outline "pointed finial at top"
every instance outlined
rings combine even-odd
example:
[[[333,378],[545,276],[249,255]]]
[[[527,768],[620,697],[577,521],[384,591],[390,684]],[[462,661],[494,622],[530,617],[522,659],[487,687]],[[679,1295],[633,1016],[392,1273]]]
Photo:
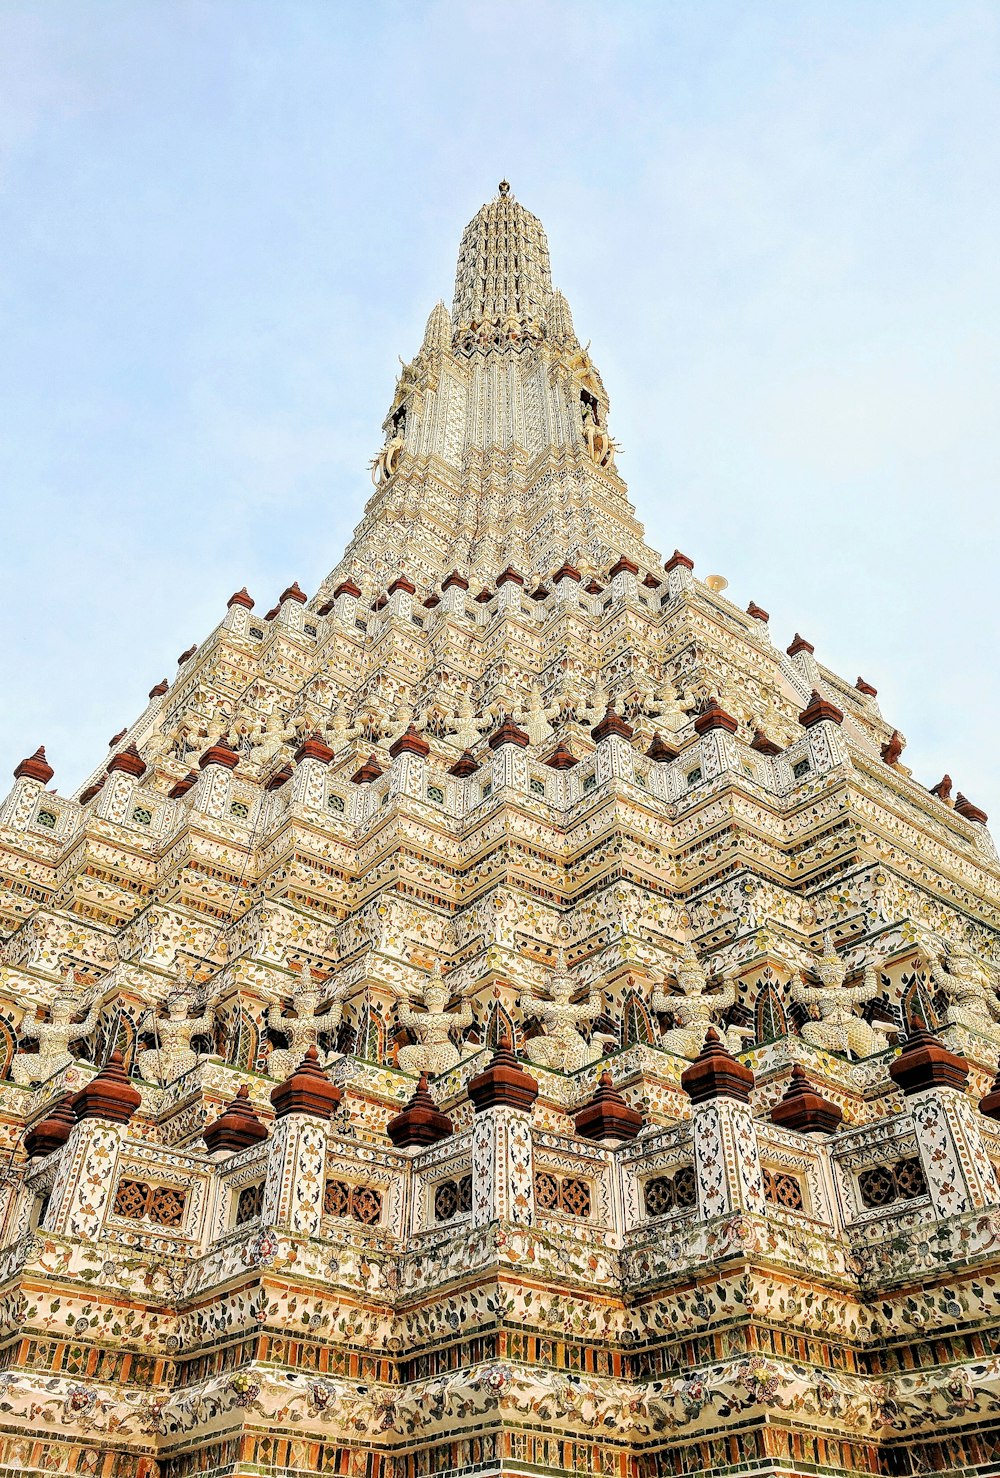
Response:
[[[499,192],[501,196],[507,196],[510,192],[510,184],[506,179],[502,179],[499,184]]]

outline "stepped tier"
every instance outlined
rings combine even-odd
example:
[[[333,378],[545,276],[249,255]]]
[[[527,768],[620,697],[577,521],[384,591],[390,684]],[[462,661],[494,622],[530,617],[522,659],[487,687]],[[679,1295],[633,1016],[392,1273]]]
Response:
[[[604,385],[552,280],[545,231],[503,185],[463,234],[452,309],[434,308],[418,355],[402,370],[372,470],[375,488],[346,555],[312,595],[290,582],[265,615],[243,588],[207,639],[190,647],[72,797],[59,794],[44,748],[20,763],[0,814],[0,1130],[11,1168],[0,1192],[3,1294],[9,1309],[0,1460],[35,1474],[363,1473],[378,1478],[472,1472],[604,1474],[991,1471],[1000,1459],[1000,1379],[987,1355],[997,1319],[1000,1134],[989,1097],[1000,1049],[1000,866],[982,812],[944,780],[929,789],[903,764],[904,742],[868,682],[839,679],[799,634],[782,651],[761,606],[738,609],[686,554],[651,550],[619,474]]]

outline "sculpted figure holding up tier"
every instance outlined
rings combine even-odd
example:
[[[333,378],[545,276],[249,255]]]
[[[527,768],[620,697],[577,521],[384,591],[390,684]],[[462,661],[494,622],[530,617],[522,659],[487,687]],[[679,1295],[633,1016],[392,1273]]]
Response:
[[[1000,1046],[1000,1000],[996,994],[1000,983],[1000,970],[994,965],[981,959],[967,943],[949,944],[947,956],[943,959],[932,946],[924,949],[933,980],[949,1002],[946,1017],[947,1023],[962,1025],[985,1036],[996,1045]]]
[[[51,1021],[27,1021],[22,1024],[22,1036],[37,1039],[39,1051],[35,1054],[19,1051],[12,1061],[11,1076],[14,1082],[25,1087],[37,1082],[43,1082],[75,1060],[69,1049],[69,1043],[88,1036],[98,1021],[100,1005],[91,1006],[82,1022],[74,1022],[73,1018],[79,1008],[75,995],[74,973],[71,967],[67,972],[64,985],[55,996],[51,1005]]]
[[[331,992],[327,981],[321,987],[316,985],[309,976],[305,976],[294,991],[293,998],[296,1015],[285,1015],[279,1006],[273,1004],[268,1007],[267,1020],[269,1028],[284,1035],[288,1041],[288,1047],[271,1049],[267,1062],[267,1073],[283,1081],[298,1066],[309,1047],[316,1044],[320,1035],[335,1031],[340,1026],[343,1010],[343,1000],[347,987],[339,985]],[[326,1012],[317,1015],[317,1008],[323,996],[331,997]]]
[[[660,988],[653,990],[652,1009],[660,1013],[671,1013],[676,1023],[674,1027],[664,1032],[661,1040],[664,1047],[680,1056],[693,1059],[701,1052],[709,1027],[715,1027],[729,1051],[738,1052],[744,1047],[744,1037],[752,1035],[751,1030],[735,1026],[720,1026],[718,1016],[735,1003],[737,987],[735,979],[725,981],[720,989],[714,990],[689,938],[684,942],[676,972],[678,993],[670,993]]]
[[[196,1017],[188,1017],[188,997],[183,991],[175,991],[166,1000],[166,1018],[154,1018],[153,1025],[159,1048],[143,1049],[137,1057],[139,1075],[146,1082],[168,1085],[197,1065],[203,1056],[191,1047],[192,1038],[200,1036],[211,1036],[215,1013],[214,1000],[206,1001],[202,1014]]]
[[[831,935],[828,931],[824,937],[824,952],[814,966],[822,985],[816,986],[802,982],[792,983],[791,998],[819,1013],[818,1018],[805,1023],[800,1031],[804,1040],[814,1046],[861,1059],[886,1049],[888,1036],[897,1029],[889,1023],[867,1023],[856,1014],[855,1007],[879,994],[875,966],[868,964],[861,984],[850,987],[843,985],[848,969],[833,947]]]
[[[571,997],[577,988],[576,979],[566,967],[564,949],[560,947],[556,955],[556,968],[550,973],[547,985],[551,1000],[538,1000],[537,1011],[544,1034],[525,1042],[525,1050],[530,1060],[538,1065],[567,1072],[572,1072],[602,1056],[602,1037],[597,1035],[589,1042],[581,1034],[578,1023],[592,1021],[601,1011],[600,1000],[592,1002],[589,994],[583,1002],[572,1004]]]
[[[432,973],[423,990],[424,1011],[414,1011],[404,997],[398,1007],[398,1022],[418,1037],[418,1042],[400,1047],[397,1057],[398,1065],[403,1071],[414,1074],[425,1073],[438,1076],[460,1062],[461,1054],[449,1035],[455,1029],[463,1030],[472,1024],[474,1017],[472,1007],[464,1000],[456,1011],[446,1010],[452,991],[443,978],[439,964],[435,963]]]

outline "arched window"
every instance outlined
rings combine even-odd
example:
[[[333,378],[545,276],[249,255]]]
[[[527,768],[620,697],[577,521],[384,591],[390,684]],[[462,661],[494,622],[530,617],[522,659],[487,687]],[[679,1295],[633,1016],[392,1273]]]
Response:
[[[754,1011],[755,1042],[759,1045],[776,1039],[788,1034],[788,1022],[780,995],[773,985],[768,983],[761,988],[756,1001]]]
[[[920,974],[913,974],[906,986],[901,1003],[902,1017],[908,1033],[920,1023],[933,1032],[940,1024],[939,1017],[926,984]]]
[[[518,1036],[513,1019],[504,1006],[498,1000],[492,1003],[487,1020],[486,1035],[486,1045],[491,1049],[495,1049],[503,1038],[507,1038],[513,1048],[518,1042]]]
[[[16,1035],[11,1023],[6,1017],[0,1016],[0,1080],[8,1077],[12,1060],[16,1050]]]
[[[226,1054],[227,1061],[233,1066],[247,1070],[257,1070],[260,1047],[260,1031],[245,1008],[240,1007],[233,1021]]]
[[[641,1043],[652,1045],[654,1041],[653,1027],[649,1011],[645,1003],[633,989],[626,993],[623,1002],[623,1022],[625,1046]]]
[[[386,1025],[380,1010],[368,1001],[362,1007],[356,1024],[354,1055],[361,1059],[381,1064],[385,1062],[386,1044]]]
[[[98,1029],[97,1046],[95,1060],[99,1066],[105,1066],[115,1052],[120,1052],[125,1072],[131,1074],[137,1045],[137,1032],[135,1024],[126,1010],[121,1007],[115,1007],[108,1016],[104,1017]]]

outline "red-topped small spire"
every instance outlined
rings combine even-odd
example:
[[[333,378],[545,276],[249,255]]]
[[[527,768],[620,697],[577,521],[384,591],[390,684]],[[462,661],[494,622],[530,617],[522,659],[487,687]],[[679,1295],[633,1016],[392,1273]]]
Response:
[[[631,740],[634,734],[633,728],[623,719],[619,716],[612,704],[608,703],[603,717],[594,727],[592,731],[592,738],[598,743],[611,736],[617,736],[627,741]]]
[[[412,722],[404,732],[389,747],[389,756],[393,759],[404,753],[411,753],[425,759],[430,751],[430,744],[416,729]]]
[[[121,1053],[116,1050],[107,1063],[89,1083],[75,1095],[74,1103],[77,1120],[96,1118],[122,1124],[128,1123],[141,1103],[141,1095],[125,1072]]]
[[[693,1103],[698,1103],[717,1098],[731,1098],[749,1104],[750,1091],[754,1084],[754,1076],[751,1070],[731,1054],[723,1044],[714,1028],[709,1028],[699,1056],[681,1075],[681,1087]]]
[[[840,1106],[823,1098],[814,1088],[800,1065],[794,1064],[788,1088],[782,1098],[771,1110],[771,1121],[782,1127],[805,1133],[830,1133],[837,1129],[843,1118],[843,1112]]]
[[[39,746],[34,754],[22,760],[13,771],[15,779],[29,778],[43,785],[47,785],[54,775],[54,770],[47,761],[44,746]]]
[[[307,596],[298,586],[297,581],[293,581],[291,585],[282,592],[279,598],[279,607],[287,600],[291,600],[304,605],[307,601]]]
[[[504,1036],[499,1041],[493,1057],[485,1070],[471,1079],[468,1085],[468,1092],[477,1113],[497,1106],[529,1110],[538,1094],[538,1082],[522,1068],[512,1049],[509,1037]]]
[[[721,730],[731,733],[736,733],[739,726],[737,719],[724,710],[715,697],[711,697],[695,719],[694,724],[695,731],[699,736],[716,730]]]
[[[798,722],[805,728],[809,729],[825,721],[842,724],[844,715],[842,711],[829,700],[819,693],[818,689],[812,689],[809,704],[798,716]]]
[[[610,1071],[606,1067],[600,1074],[598,1086],[591,1097],[573,1116],[577,1133],[583,1137],[600,1142],[621,1142],[635,1138],[645,1122],[641,1114],[629,1105],[619,1090],[615,1088]]]
[[[218,1117],[205,1126],[201,1135],[210,1154],[222,1151],[228,1154],[236,1153],[267,1138],[268,1131],[251,1104],[247,1084],[241,1084],[236,1095],[224,1108]]]
[[[427,1074],[422,1073],[412,1096],[403,1110],[388,1122],[386,1128],[390,1139],[397,1148],[423,1147],[440,1141],[451,1136],[454,1131],[453,1120],[439,1110],[429,1090]]]
[[[282,1119],[291,1114],[302,1114],[328,1120],[343,1096],[341,1089],[331,1081],[319,1061],[315,1044],[309,1046],[300,1064],[270,1095],[277,1119]]]
[[[324,765],[330,764],[335,756],[335,752],[323,739],[317,732],[313,732],[301,744],[294,755],[297,763],[306,760],[314,760]]]
[[[366,784],[371,783],[381,777],[383,771],[374,753],[371,753],[367,759],[350,778],[353,784]]]
[[[249,594],[245,586],[238,591],[232,594],[227,602],[227,609],[237,605],[245,608],[249,610],[253,609],[255,603],[253,599]]]
[[[125,750],[117,752],[107,764],[106,769],[108,773],[121,772],[140,779],[146,772],[147,767],[133,742]]]

